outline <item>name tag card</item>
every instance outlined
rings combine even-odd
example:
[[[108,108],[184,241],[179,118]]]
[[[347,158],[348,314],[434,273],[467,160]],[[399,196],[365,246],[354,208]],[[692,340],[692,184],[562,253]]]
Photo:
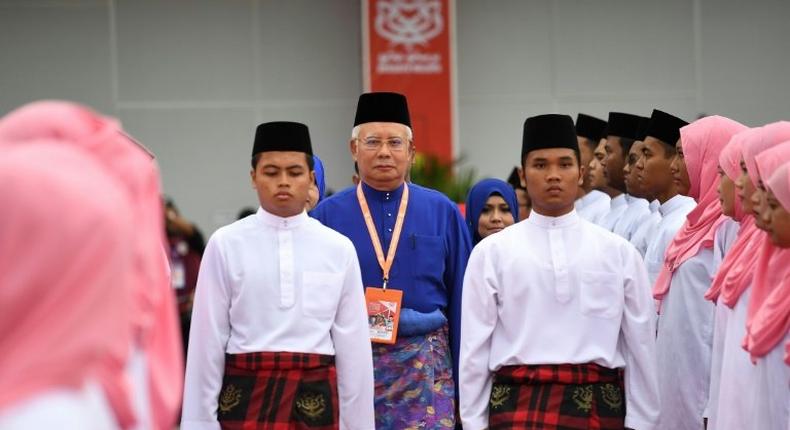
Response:
[[[402,291],[398,290],[368,287],[365,294],[369,325],[370,337],[372,342],[388,344],[394,344],[396,341],[399,318],[401,309]]]

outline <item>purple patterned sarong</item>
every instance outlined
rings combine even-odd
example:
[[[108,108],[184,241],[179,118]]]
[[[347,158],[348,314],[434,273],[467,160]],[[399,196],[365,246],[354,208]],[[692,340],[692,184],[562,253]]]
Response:
[[[426,335],[399,338],[394,345],[373,344],[375,388],[376,429],[452,429],[455,425],[455,388],[452,376],[452,365],[448,337],[448,328],[445,326]]]

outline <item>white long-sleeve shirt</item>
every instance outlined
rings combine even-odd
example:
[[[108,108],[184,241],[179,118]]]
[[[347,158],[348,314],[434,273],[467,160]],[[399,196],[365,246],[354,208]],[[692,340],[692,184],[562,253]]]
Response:
[[[723,256],[737,234],[738,223],[730,221],[720,225],[714,237],[714,247],[700,250],[695,256],[683,262],[672,274],[670,289],[662,301],[656,341],[656,352],[662,408],[659,428],[663,430],[704,430],[703,416],[708,403],[710,381],[715,305],[703,296],[709,288]]]
[[[503,366],[593,362],[609,368],[625,368],[626,427],[652,430],[659,416],[658,384],[654,360],[654,307],[646,272],[640,255],[627,241],[579,217],[575,211],[560,217],[547,217],[533,211],[529,218],[485,239],[474,248],[466,270],[462,303],[462,327],[460,361],[460,414],[465,430],[476,430],[488,427],[488,406],[494,372]]]
[[[610,209],[609,211],[598,224],[608,230],[613,231],[615,226],[626,211],[628,207],[627,194],[620,194],[620,195],[611,199]]]
[[[663,266],[666,249],[686,220],[686,216],[696,205],[694,199],[686,196],[676,195],[662,204],[659,208],[662,218],[653,231],[653,238],[648,247],[644,259],[651,285],[654,285]]]
[[[595,224],[600,224],[606,214],[610,211],[611,199],[606,193],[597,190],[593,190],[575,201],[575,208],[579,216]]]
[[[648,247],[654,236],[656,229],[662,218],[661,214],[659,210],[660,204],[656,199],[649,204],[650,215],[646,218],[642,220],[637,228],[630,237],[630,241],[643,257],[645,256]]]
[[[651,214],[650,205],[647,200],[627,195],[626,198],[628,204],[626,209],[613,228],[613,232],[630,241],[631,238],[636,231]]]
[[[197,284],[192,319],[187,364],[181,428],[187,430],[220,429],[217,419],[217,401],[224,373],[225,353],[236,354],[254,352],[295,352],[334,355],[338,382],[340,429],[374,429],[373,395],[374,391],[372,356],[361,275],[355,250],[350,240],[303,214],[283,219],[260,209],[257,213],[218,230],[209,240],[203,257]]]

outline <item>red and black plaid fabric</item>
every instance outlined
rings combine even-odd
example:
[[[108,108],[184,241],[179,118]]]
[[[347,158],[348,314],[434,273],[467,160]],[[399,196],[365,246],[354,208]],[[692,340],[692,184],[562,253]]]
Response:
[[[303,353],[279,352],[257,352],[259,353],[226,354],[225,370],[222,388],[219,395],[217,415],[222,429],[229,430],[295,430],[300,429],[323,430],[338,429],[339,421],[336,369],[333,356]]]
[[[620,430],[624,429],[625,407],[625,397],[623,393],[622,371],[591,363],[579,364],[505,366],[495,373],[489,405],[489,426],[490,430],[499,429],[582,430]]]

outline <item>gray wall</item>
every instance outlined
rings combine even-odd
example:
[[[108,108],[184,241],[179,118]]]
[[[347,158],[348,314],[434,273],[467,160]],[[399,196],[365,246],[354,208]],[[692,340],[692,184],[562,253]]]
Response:
[[[233,219],[240,206],[257,204],[247,173],[253,128],[259,122],[282,119],[304,121],[310,126],[316,152],[325,160],[329,185],[337,190],[349,184],[352,168],[346,144],[361,83],[360,0],[0,0],[0,115],[31,99],[58,98],[80,101],[121,119],[126,129],[157,153],[166,193],[174,197],[179,207],[208,233]],[[637,0],[498,0],[457,0],[457,54],[460,149],[482,175],[503,177],[516,162],[523,118],[546,112],[587,113],[603,117],[612,109],[647,115],[656,106],[692,120],[700,112],[724,114],[751,126],[790,117],[790,54],[790,38],[785,29],[790,12],[790,1],[666,0],[660,2]]]

